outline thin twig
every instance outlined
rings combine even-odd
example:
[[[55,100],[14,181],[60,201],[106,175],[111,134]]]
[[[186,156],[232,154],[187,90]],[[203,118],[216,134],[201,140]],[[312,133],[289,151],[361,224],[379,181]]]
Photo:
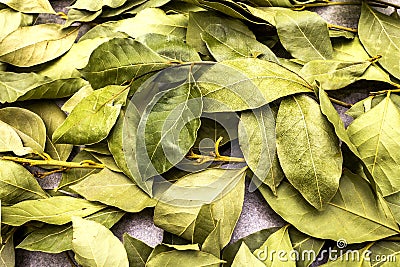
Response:
[[[57,166],[67,168],[84,168],[101,169],[106,168],[104,164],[93,162],[95,161],[88,160],[80,162],[72,162],[60,161],[52,159],[48,159],[38,160],[23,158],[8,156],[4,156],[0,159],[11,161],[22,164],[22,165],[35,166]]]
[[[332,102],[336,104],[340,105],[347,108],[351,108],[352,106],[352,104],[341,101],[331,97],[328,98],[332,101],[330,102]]]
[[[357,29],[353,28],[351,28],[339,25],[329,24],[328,23],[328,28],[331,29],[342,30],[354,33],[357,33],[358,31]]]

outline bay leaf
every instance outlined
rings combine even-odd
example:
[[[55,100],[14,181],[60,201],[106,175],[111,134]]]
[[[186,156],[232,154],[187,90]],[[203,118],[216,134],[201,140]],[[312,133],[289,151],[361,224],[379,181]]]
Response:
[[[140,5],[126,12],[128,14],[136,14],[140,12],[141,11],[151,8],[158,8],[163,6],[169,2],[171,2],[171,0],[147,0],[149,1],[145,1]]]
[[[43,199],[48,197],[46,193],[42,189],[32,174],[22,166],[16,163],[9,161],[4,160],[0,160],[0,196],[2,205],[10,205],[15,204],[22,201],[27,200]]]
[[[361,42],[368,53],[372,57],[379,55],[383,56],[379,60],[379,64],[386,70],[395,77],[399,79],[400,77],[400,41],[397,35],[400,28],[400,23],[398,19],[386,15],[377,11],[364,2],[362,5],[361,14],[359,22],[358,33]]]
[[[23,13],[46,13],[55,14],[55,12],[52,7],[48,0],[25,0],[22,2],[18,0],[1,0],[0,3],[5,4],[13,9]]]
[[[311,205],[318,209],[323,209],[326,203],[333,198],[339,186],[339,181],[342,171],[342,156],[337,138],[329,122],[322,113],[317,103],[311,98],[305,95],[288,97],[281,102],[278,113],[276,127],[278,156],[283,170],[290,183],[296,188]]]
[[[96,89],[109,85],[119,85],[151,72],[157,71],[167,67],[171,64],[165,59],[161,57],[149,48],[137,41],[129,38],[115,38],[98,46],[91,55],[87,65],[81,71],[85,78],[90,82],[92,87]],[[99,61],[104,63],[100,64],[99,65]]]
[[[204,241],[201,247],[201,251],[203,251],[211,254],[218,258],[220,258],[221,257],[220,252],[221,254],[222,247],[220,246],[221,242],[220,237],[220,229],[221,225],[218,221],[215,227],[209,234]]]
[[[2,218],[2,223],[14,226],[19,226],[30,221],[39,221],[51,224],[60,225],[67,223],[71,221],[71,216],[87,216],[105,208],[105,206],[100,204],[92,203],[83,199],[80,199],[67,196],[58,196],[50,198],[35,200],[26,200],[9,207],[1,206]]]
[[[373,267],[380,266],[385,267],[394,266],[398,264],[399,257],[400,251],[400,242],[382,240],[382,241],[375,242],[369,249],[370,253],[371,252],[370,256],[371,264]]]
[[[186,39],[188,44],[193,47],[199,52],[204,55],[210,55],[205,43],[202,39],[201,34],[204,32],[208,25],[213,24],[228,25],[235,30],[244,34],[249,37],[253,37],[254,39],[254,34],[249,30],[245,24],[238,20],[219,15],[218,13],[207,11],[200,12],[189,12],[189,19],[187,28]]]
[[[77,0],[71,7],[71,8],[84,10],[93,11],[97,11],[102,9],[103,7],[107,6],[113,8],[117,8],[124,4],[127,0],[107,0],[95,1],[81,0]]]
[[[371,267],[370,251],[368,249],[369,245],[366,245],[368,246],[357,250],[339,251],[342,254],[329,257],[328,262],[324,264],[320,266],[327,267],[343,267],[351,267],[355,266],[362,267]]]
[[[344,170],[338,191],[333,199],[327,203],[325,210],[319,211],[309,204],[293,186],[286,182],[282,182],[277,191],[277,196],[274,196],[270,189],[265,186],[258,187],[261,193],[273,210],[279,214],[283,219],[294,226],[300,231],[314,237],[324,239],[338,240],[344,237],[349,244],[377,240],[400,233],[398,227],[385,202],[380,195],[376,196],[368,182],[361,177],[352,173],[348,170]],[[369,206],[369,210],[364,208]]]
[[[282,97],[293,94],[305,92],[311,92],[311,87],[308,83],[295,73],[273,62],[256,59],[238,59],[221,62],[210,66],[204,66],[199,70],[203,72],[199,78],[195,79],[200,88],[203,96],[204,105],[203,112],[228,112],[245,110],[258,108]],[[276,90],[273,88],[281,88],[281,90]],[[224,73],[223,77],[219,73]]]
[[[399,150],[400,146],[397,142],[396,136],[400,134],[397,129],[400,122],[400,113],[397,106],[393,102],[390,97],[386,97],[386,99],[370,110],[357,118],[348,128],[347,132],[351,140],[357,149],[362,159],[375,181],[384,196],[386,196],[400,191],[400,184],[397,178],[397,171],[400,158]]]
[[[319,254],[325,243],[325,241],[311,237],[299,231],[293,227],[289,227],[289,233],[290,239],[294,250],[296,250],[301,256],[297,258],[296,266],[301,267],[307,267],[311,265],[317,258]]]
[[[131,180],[124,175],[119,173],[113,172],[107,169],[104,169],[98,173],[93,174],[76,184],[71,186],[70,188],[90,201],[97,201],[110,206],[113,206],[128,212],[139,212],[145,208],[155,206],[156,202],[134,184]]]
[[[165,172],[171,168],[183,159],[195,142],[198,130],[200,126],[200,116],[202,112],[202,97],[199,89],[196,84],[191,82],[189,77],[189,82],[175,88],[156,94],[144,112],[139,125],[138,132],[144,132],[144,141],[145,148],[138,151],[147,151],[148,157],[137,157],[138,165],[141,176],[145,179]]]
[[[72,249],[72,245],[73,233],[72,224],[68,224],[64,225],[46,225],[43,227],[33,231],[16,247],[22,249],[32,251],[39,251],[49,253],[60,253]],[[121,219],[125,212],[115,209],[111,208],[107,208],[86,217],[85,219],[91,220],[99,223],[103,225],[108,228],[110,228],[117,222]]]
[[[114,172],[121,173],[122,173],[122,170],[120,170],[116,163],[114,159],[111,155],[106,155],[98,153],[91,152],[92,156],[95,158],[105,166],[105,167]]]
[[[204,171],[190,174],[178,180],[173,187],[164,192],[155,208],[154,215],[154,223],[167,231],[182,237],[188,240],[204,239],[194,235],[199,232],[199,228],[204,228],[204,220],[211,220],[205,217],[212,217],[212,220],[220,220],[220,247],[224,247],[229,241],[241,212],[244,196],[244,185],[245,169],[235,170],[209,169]],[[214,224],[210,232],[215,228]],[[202,209],[205,205],[207,209]]]
[[[52,159],[63,161],[67,160],[72,150],[73,146],[66,144],[54,144],[51,139],[54,132],[61,124],[65,121],[66,117],[65,113],[53,102],[46,101],[36,102],[37,103],[24,104],[24,107],[33,112],[41,117],[45,125],[46,129],[46,135],[45,152],[50,155]],[[51,117],[48,115],[51,114]]]
[[[267,105],[258,109],[250,111],[246,111],[241,114],[238,130],[239,144],[247,164],[259,180],[268,185],[274,192],[283,178],[283,176],[274,177],[276,172],[271,168],[277,168],[274,163],[276,154],[275,118],[270,107]]]
[[[18,134],[22,140],[24,144],[24,146],[29,147],[36,151],[40,153],[44,151],[46,140],[46,128],[44,123],[42,119],[36,114],[26,109],[15,107],[8,107],[0,109],[0,120],[6,123],[12,127]]]
[[[15,254],[13,237],[11,235],[11,237],[4,245],[3,241],[0,245],[0,266],[5,267],[14,267],[15,265]]]
[[[67,118],[53,134],[52,139],[54,143],[66,143],[78,145],[81,144],[93,144],[99,142],[107,137],[111,129],[115,123],[122,107],[125,103],[128,92],[127,87],[111,85],[95,91],[78,103]]]
[[[79,102],[89,95],[94,92],[93,88],[89,85],[87,85],[83,87],[73,95],[65,102],[61,108],[62,111],[69,113],[73,112],[72,111]]]
[[[75,260],[80,264],[84,266],[97,266],[100,264],[104,266],[116,266],[121,267],[123,266],[128,267],[129,265],[127,254],[123,245],[113,233],[104,226],[96,222],[80,218],[80,217],[76,216],[72,217],[73,231],[72,247],[75,254]]]
[[[147,260],[153,249],[149,246],[143,242],[131,236],[127,233],[124,233],[123,238],[123,242],[125,249],[127,252],[129,262],[129,266],[145,267]]]
[[[400,193],[396,193],[385,197],[385,199],[394,217],[398,224],[400,221]]]
[[[108,18],[109,18],[123,14],[131,10],[136,8],[140,8],[143,4],[145,4],[150,1],[142,0],[126,0],[124,4],[116,8],[109,8],[105,7],[102,11],[101,17]]]
[[[71,28],[63,30],[61,25],[55,24],[42,24],[28,27],[22,27],[8,35],[0,42],[0,61],[2,61],[20,67],[29,67],[50,61],[60,56],[69,50],[73,44],[77,36],[78,32],[78,28]]]
[[[194,49],[186,44],[182,39],[173,35],[163,35],[154,33],[150,33],[139,37],[135,39],[150,48],[161,56],[168,60],[172,61],[185,62],[190,62],[201,61],[200,57]]]
[[[238,251],[231,266],[234,267],[248,266],[255,267],[261,267],[265,266],[264,264],[253,255],[245,243],[243,242]]]
[[[182,251],[174,250],[160,253],[152,258],[151,257],[145,266],[152,267],[160,266],[167,267],[185,267],[189,265],[193,267],[204,267],[208,266],[212,267],[219,266],[223,261],[211,254],[200,251]]]
[[[321,87],[327,90],[333,90],[340,89],[353,83],[358,80],[363,79],[363,76],[367,69],[371,66],[371,61],[351,62],[331,60],[314,60],[305,64],[299,73],[303,77],[311,84],[316,81],[320,82]]]
[[[208,49],[216,61],[220,61],[229,60],[237,58],[244,58],[248,57],[253,58],[258,58],[276,62],[278,61],[274,53],[266,46],[255,39],[257,38],[249,38],[249,36],[241,32],[229,27],[229,25],[217,24],[209,24],[201,34],[202,40],[205,42]]]
[[[99,16],[101,15],[102,11],[101,9],[97,11],[93,11],[81,10],[73,8],[71,8],[68,12],[67,16],[67,20],[63,26],[65,28],[70,27],[73,23],[78,22],[90,22],[94,20]]]
[[[301,12],[289,10],[280,10],[275,17],[278,34],[280,41],[287,51],[294,57],[307,62],[313,60],[322,60],[331,59],[332,57],[333,50],[326,21],[316,13],[308,11],[301,11]]]
[[[22,141],[17,132],[9,125],[1,121],[0,122],[0,152],[13,152],[18,155],[24,155],[33,151],[29,148],[24,148]]]
[[[68,186],[69,186],[82,180],[93,174],[97,173],[101,170],[99,169],[77,168],[73,169],[67,170],[62,173],[62,178],[58,186],[58,189],[61,189],[66,190]],[[80,151],[74,158],[71,162],[81,162],[85,160],[90,160],[98,163],[100,162],[89,153],[90,152],[84,151]]]
[[[23,26],[27,26],[33,22],[33,16],[21,13],[12,9],[6,8],[1,10],[0,11],[0,23],[3,27],[0,33],[0,40],[1,40],[9,34],[14,31]]]

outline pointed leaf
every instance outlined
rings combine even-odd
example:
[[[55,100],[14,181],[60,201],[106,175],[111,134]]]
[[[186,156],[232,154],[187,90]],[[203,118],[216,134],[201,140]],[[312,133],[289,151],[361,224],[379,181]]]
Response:
[[[282,101],[278,112],[276,129],[277,135],[277,149],[278,155],[283,171],[290,182],[304,197],[308,202],[318,209],[322,209],[327,202],[334,196],[339,186],[339,181],[342,170],[342,157],[337,138],[330,124],[322,113],[317,103],[311,98],[304,95],[288,97]]]
[[[11,33],[0,42],[0,60],[20,67],[28,67],[47,62],[60,56],[69,50],[76,38],[78,33],[78,28],[71,28],[63,30],[61,25],[55,24],[42,24],[28,27],[22,27]]]
[[[384,200],[373,192],[368,182],[361,177],[345,170],[340,182],[340,186],[336,195],[327,205],[326,209],[322,211],[317,210],[309,204],[293,186],[286,182],[282,182],[277,191],[277,196],[274,196],[270,190],[265,186],[258,188],[271,207],[275,211],[286,221],[290,223],[300,231],[314,237],[324,239],[338,240],[344,237],[348,243],[359,243],[367,241],[371,241],[394,235],[399,233],[399,229]],[[369,210],[364,208],[369,206]]]
[[[1,206],[2,218],[2,223],[15,226],[19,226],[27,222],[35,220],[51,224],[61,225],[71,221],[71,216],[87,216],[105,208],[104,205],[94,203],[81,199],[65,196],[56,196],[51,198],[36,200],[26,200],[9,207]]]
[[[106,138],[117,119],[120,112],[121,108],[125,103],[128,92],[127,87],[112,85],[95,91],[78,103],[64,122],[54,133],[52,139],[54,143],[86,144],[91,144],[99,142]]]
[[[9,34],[14,31],[23,26],[27,26],[33,22],[33,17],[32,15],[28,15],[8,8],[3,8],[5,9],[0,10],[0,25],[2,25],[2,29],[0,33],[0,40],[1,40]]]
[[[146,208],[155,206],[155,201],[146,194],[129,179],[125,175],[111,171],[107,169],[104,169],[96,174],[91,175],[82,181],[70,187],[70,188],[90,201],[97,201],[107,205],[117,207],[128,212],[138,212]]]
[[[328,29],[326,21],[317,14],[309,11],[303,11],[299,12],[286,9],[278,12],[275,18],[278,35],[282,44],[291,55],[296,58],[307,62],[313,60],[322,60],[331,59],[333,51]]]
[[[84,266],[105,266],[128,267],[129,265],[127,254],[122,244],[114,234],[104,226],[96,222],[84,219],[75,216],[72,218],[73,230],[73,237],[72,246],[75,253],[75,258],[78,263]]]
[[[400,182],[397,174],[399,169],[400,155],[400,144],[397,140],[400,135],[399,126],[400,128],[400,112],[398,108],[393,102],[390,97],[386,97],[386,99],[370,110],[359,117],[348,127],[347,131],[350,139],[356,147],[363,161],[367,167],[384,196],[386,196],[400,191]]]
[[[0,3],[6,4],[7,5],[15,10],[19,11],[23,13],[50,13],[54,14],[55,12],[52,7],[48,0],[26,0],[22,1],[16,0],[1,0]]]
[[[133,237],[126,233],[124,233],[123,238],[123,243],[125,248],[127,252],[129,262],[129,266],[144,267],[145,267],[147,260],[153,249],[149,246],[143,242]]]
[[[31,149],[27,148],[24,149],[22,141],[17,132],[9,125],[1,121],[0,122],[0,152],[9,152],[11,151],[18,155],[23,155],[27,153],[31,152]]]
[[[243,242],[238,251],[231,266],[234,267],[248,266],[251,267],[261,267],[265,266],[264,264],[253,255],[245,243]]]

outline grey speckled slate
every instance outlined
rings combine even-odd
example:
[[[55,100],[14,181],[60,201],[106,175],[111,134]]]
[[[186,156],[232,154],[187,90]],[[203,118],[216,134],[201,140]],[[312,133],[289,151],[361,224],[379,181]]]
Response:
[[[243,211],[233,235],[233,241],[239,239],[259,230],[276,226],[283,226],[285,223],[268,205],[263,199],[260,193],[256,192],[252,193],[246,191]],[[154,225],[152,220],[153,212],[150,208],[139,213],[133,214],[128,214],[111,229],[119,238],[126,232],[152,246],[161,243],[163,231]],[[62,267],[71,265],[66,253],[57,254],[55,255],[37,252],[32,252],[16,249],[16,265],[20,267]],[[355,5],[351,6],[335,6],[312,9],[322,16],[330,23],[349,27],[356,28],[360,12],[360,6]],[[336,93],[338,98],[350,103],[354,103],[367,96],[367,90],[357,90],[356,92],[348,90],[342,90]],[[40,184],[45,188],[53,188],[58,182],[60,176],[53,176],[40,181]],[[54,15],[40,15],[37,20],[37,23],[45,23],[49,21],[55,21],[62,23],[61,19]],[[53,1],[52,4],[56,11],[68,12],[65,8],[71,1]],[[344,114],[346,108],[336,106],[346,124],[350,123],[351,119]],[[376,86],[370,83],[359,84],[360,89],[364,89]],[[393,10],[387,10],[388,14]],[[86,29],[81,30],[83,33]],[[381,85],[377,84],[378,88]]]

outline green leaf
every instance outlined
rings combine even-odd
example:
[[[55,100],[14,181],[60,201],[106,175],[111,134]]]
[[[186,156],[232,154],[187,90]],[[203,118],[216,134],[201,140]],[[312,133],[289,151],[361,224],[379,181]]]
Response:
[[[60,253],[72,249],[72,245],[73,233],[72,224],[68,223],[70,224],[64,225],[46,225],[43,227],[33,231],[16,247],[22,249],[32,251],[39,251],[49,253]],[[115,209],[109,208],[100,211],[89,216],[85,217],[85,219],[91,220],[99,223],[103,225],[108,228],[110,228],[117,222],[121,219],[125,212]]]
[[[101,170],[99,169],[74,168],[76,169],[74,169],[66,170],[66,171],[62,173],[62,178],[58,186],[58,189],[66,189],[66,187],[78,182],[93,174],[97,173]],[[91,160],[95,162],[99,161],[95,158],[89,153],[85,151],[80,151],[74,158],[71,162],[81,162],[85,160]]]
[[[33,112],[41,117],[46,127],[46,137],[45,152],[49,154],[53,159],[63,161],[67,160],[71,152],[73,147],[72,145],[58,144],[54,144],[51,139],[54,132],[64,121],[66,117],[65,113],[61,111],[61,110],[55,103],[47,101],[43,101],[34,103],[24,104],[24,107]],[[51,117],[48,115],[51,114]]]
[[[15,254],[13,238],[11,235],[11,237],[4,245],[3,241],[0,245],[0,266],[5,267],[14,267],[15,265]]]
[[[9,161],[4,160],[0,160],[0,196],[2,205],[10,205],[15,204],[21,201],[47,198],[47,195],[42,189],[36,180],[31,173],[22,166],[16,163]]]
[[[148,73],[160,70],[169,66],[171,63],[157,54],[149,48],[138,41],[128,38],[115,38],[98,46],[91,55],[87,65],[80,71],[91,84],[94,89],[98,89],[107,85],[119,85]],[[102,61],[102,65],[98,63]]]
[[[234,267],[248,266],[251,267],[261,267],[265,266],[262,262],[257,259],[251,252],[247,245],[243,242],[238,252],[237,253],[231,266]]]
[[[385,199],[397,223],[400,223],[400,192],[385,197]]]
[[[72,246],[75,253],[75,258],[78,263],[84,266],[117,266],[115,267],[129,266],[128,257],[123,245],[113,233],[104,226],[96,222],[84,219],[75,216],[72,218],[73,230],[73,237]]]
[[[293,72],[273,62],[256,59],[237,59],[215,64],[206,68],[199,78],[195,79],[203,94],[204,108],[204,112],[228,112],[245,110],[258,108],[282,97],[293,94],[305,92],[311,92],[311,86],[299,76]],[[219,74],[224,72],[224,76]],[[280,88],[280,90],[275,90],[275,88]]]
[[[383,195],[386,196],[400,191],[400,182],[397,175],[400,158],[400,143],[397,141],[400,134],[399,130],[400,124],[400,113],[397,106],[393,102],[390,97],[385,97],[387,98],[369,111],[360,116],[348,127],[347,132],[351,140],[357,149],[363,161],[370,172]]]
[[[381,240],[383,241],[375,242],[369,249],[369,251],[371,251],[370,257],[371,261],[371,265],[374,267],[379,266],[385,267],[394,266],[398,264],[400,257],[400,244],[399,242],[389,241]]]
[[[161,7],[168,3],[169,2],[171,2],[171,0],[148,0],[142,2],[144,3],[126,12],[128,14],[136,14],[141,11],[144,10],[151,8],[154,8]]]
[[[145,179],[165,172],[171,168],[183,159],[195,142],[198,130],[200,126],[200,118],[202,111],[202,96],[196,83],[192,83],[189,76],[189,81],[175,88],[157,93],[145,110],[138,128],[138,133],[144,132],[145,146],[142,151],[147,151],[148,157],[137,157],[138,164],[141,175]]]
[[[275,118],[269,106],[267,105],[255,110],[243,112],[241,115],[238,131],[239,140],[239,144],[248,165],[258,179],[266,184],[275,192],[277,187],[283,178],[283,175],[275,176],[276,172],[274,169],[278,169],[274,163],[277,159],[276,150],[275,121]]]
[[[61,25],[55,24],[43,24],[27,27],[21,27],[4,38],[0,43],[0,61],[6,62],[13,65],[21,67],[27,67],[36,65],[47,62],[60,56],[69,50],[73,44],[78,34],[78,28],[71,28],[63,30]]]
[[[275,211],[286,221],[294,226],[300,231],[314,237],[324,239],[338,240],[344,237],[348,243],[359,243],[367,241],[371,241],[394,235],[399,233],[399,229],[385,201],[379,196],[375,195],[368,182],[361,177],[345,170],[341,178],[339,188],[337,193],[333,199],[327,203],[326,209],[319,211],[309,204],[293,186],[286,182],[282,182],[278,188],[276,197],[265,185],[258,188],[271,207]]]
[[[151,267],[161,267],[159,266],[168,267],[185,267],[190,266],[195,267],[218,266],[224,262],[211,254],[200,251],[189,251],[191,250],[183,251],[174,250],[160,253],[151,259],[147,262],[146,266]]]
[[[0,40],[1,40],[9,34],[14,31],[23,26],[27,26],[33,22],[33,16],[25,14],[22,13],[8,8],[7,8],[0,10],[0,25],[2,25],[2,29],[0,33]]]
[[[304,65],[299,74],[307,80],[311,84],[316,81],[320,82],[321,87],[327,90],[333,90],[340,89],[353,83],[358,80],[363,79],[363,75],[372,63],[369,61],[351,62],[332,60],[313,60]]]
[[[0,152],[9,152],[11,151],[18,155],[23,155],[32,152],[32,149],[28,148],[24,148],[23,145],[22,141],[17,132],[9,125],[1,121],[0,122]]]
[[[293,249],[300,253],[297,255],[303,255],[297,259],[296,266],[301,267],[307,267],[311,265],[317,258],[325,242],[324,240],[316,239],[304,234],[293,227],[289,227],[289,233],[290,239],[292,243]]]
[[[375,10],[367,4],[363,2],[362,7],[361,16],[359,22],[358,32],[361,43],[362,43],[369,55],[374,56],[380,55],[383,57],[379,60],[379,64],[391,74],[397,78],[400,78],[400,40],[397,34],[400,29],[400,23],[398,19],[383,14]]]
[[[278,35],[282,44],[291,55],[296,58],[307,62],[313,60],[322,60],[331,59],[332,57],[333,50],[326,21],[317,14],[309,11],[301,11],[301,12],[289,10],[280,10],[275,17]]]
[[[318,104],[312,98],[303,95],[283,99],[279,108],[276,127],[278,156],[283,170],[290,183],[298,190],[311,205],[318,209],[323,209],[326,203],[333,198],[339,186],[339,181],[342,171],[342,157],[339,145],[338,140],[329,122],[321,112]]]
[[[70,188],[90,201],[97,201],[107,205],[117,207],[128,212],[138,212],[146,208],[155,206],[155,201],[152,199],[123,174],[113,172],[107,169],[104,169],[96,174],[91,175],[82,181],[70,187]]]
[[[180,179],[161,196],[160,200],[156,206],[154,214],[154,223],[167,231],[182,237],[188,240],[204,239],[215,227],[215,223],[211,221],[212,227],[209,233],[205,233],[205,237],[201,237],[204,233],[203,229],[206,221],[213,220],[220,221],[220,247],[224,247],[229,241],[241,212],[244,198],[244,184],[245,170],[206,169],[208,170],[190,174]],[[202,205],[208,203],[210,205]]]
[[[291,257],[293,249],[290,239],[288,229],[289,225],[284,227],[270,235],[263,245],[258,249],[253,252],[253,253],[258,259],[262,260],[265,265],[273,267],[278,266],[286,266],[295,267],[296,263]],[[285,256],[278,256],[271,254],[271,250],[277,251],[281,251],[285,252],[279,254]]]
[[[204,11],[200,12],[189,12],[189,19],[187,31],[186,38],[188,44],[193,47],[199,52],[204,55],[208,55],[210,54],[203,40],[201,34],[206,31],[207,26],[212,24],[229,25],[233,29],[249,37],[254,38],[254,34],[249,30],[245,24],[238,20],[222,16],[217,13],[208,11]]]
[[[23,13],[50,13],[55,14],[55,12],[52,7],[48,0],[26,0],[22,1],[16,0],[1,0],[0,3],[6,4],[7,5],[13,9]]]
[[[213,57],[218,61],[229,60],[239,58],[258,58],[276,62],[278,61],[274,53],[266,46],[255,39],[257,38],[251,38],[247,35],[241,32],[229,27],[229,25],[217,24],[211,24],[205,28],[204,32],[201,33],[202,39],[206,44],[208,49]]]
[[[220,237],[221,233],[220,229],[221,225],[219,221],[218,221],[215,227],[205,239],[201,248],[201,251],[209,253],[213,255],[218,258],[220,258],[220,254],[222,247],[220,246],[221,242]]]
[[[70,7],[76,9],[81,9],[91,11],[96,11],[100,10],[104,7],[106,6],[108,7],[115,8],[119,7],[124,4],[127,0],[106,0],[94,1],[82,0],[78,0]]]
[[[61,108],[62,111],[69,113],[71,113],[75,106],[86,97],[90,95],[90,94],[94,92],[93,88],[89,85],[87,85],[83,87],[78,91],[71,97],[65,102]]]
[[[25,146],[31,148],[37,152],[43,152],[45,146],[46,140],[46,128],[44,123],[42,119],[36,114],[26,109],[19,108],[15,107],[9,107],[0,109],[0,120],[6,123],[12,127],[18,134],[22,140]]]
[[[99,142],[107,137],[111,129],[115,123],[122,107],[125,103],[128,92],[127,87],[111,85],[95,91],[78,103],[67,118],[59,128],[55,130],[52,139],[54,143],[66,143],[78,145],[83,144],[93,144]]]
[[[63,26],[66,28],[72,25],[73,23],[78,22],[90,22],[94,20],[99,16],[101,15],[102,11],[103,10],[94,11],[90,11],[75,9],[72,8],[68,11],[67,20]]]
[[[195,62],[202,61],[200,57],[194,49],[186,44],[182,39],[173,35],[163,35],[154,33],[150,33],[137,38],[135,39],[150,48],[155,52],[166,59],[171,61],[188,62]]]
[[[114,159],[111,155],[106,155],[99,153],[91,152],[91,155],[104,165],[104,166],[110,170],[118,173],[122,173],[122,170],[120,170],[116,163]],[[90,147],[89,150],[85,148],[86,152],[90,150]]]
[[[51,224],[61,225],[71,221],[71,216],[87,216],[105,208],[105,206],[100,204],[92,203],[83,199],[80,199],[67,196],[57,196],[51,198],[35,200],[26,200],[9,207],[1,206],[2,218],[2,223],[15,226],[19,226],[27,222],[35,220]]]
[[[147,260],[151,253],[153,249],[149,246],[143,242],[133,237],[126,233],[124,233],[123,238],[123,242],[125,249],[127,252],[129,262],[129,266],[141,267],[145,267],[146,263]]]

